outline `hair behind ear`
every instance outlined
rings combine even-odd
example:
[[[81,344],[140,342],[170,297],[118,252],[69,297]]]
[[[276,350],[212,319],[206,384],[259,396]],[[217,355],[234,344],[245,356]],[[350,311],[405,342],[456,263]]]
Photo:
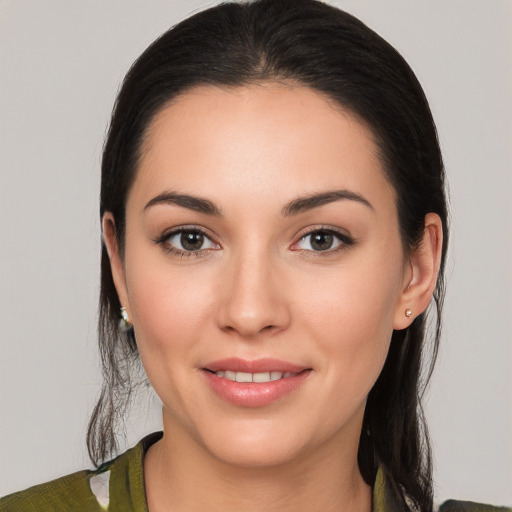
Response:
[[[100,395],[91,415],[87,431],[87,445],[89,455],[93,463],[98,466],[118,452],[118,427],[119,419],[124,417],[138,384],[143,380],[136,377],[141,375],[142,368],[133,329],[126,331],[118,329],[121,305],[113,276],[111,260],[105,243],[103,243],[101,257],[101,272],[102,276],[100,292],[100,296],[105,298],[99,310],[98,327],[98,336],[101,341],[99,345],[103,379]]]

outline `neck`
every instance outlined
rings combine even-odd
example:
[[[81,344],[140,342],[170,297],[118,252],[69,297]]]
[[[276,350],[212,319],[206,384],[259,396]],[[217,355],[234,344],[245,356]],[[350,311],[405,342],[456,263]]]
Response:
[[[344,510],[371,512],[372,490],[363,480],[357,465],[357,449],[343,449],[341,442],[334,454],[332,443],[327,443],[288,462],[268,467],[246,467],[227,463],[214,457],[189,437],[181,435],[180,429],[166,429],[163,438],[149,449],[144,462],[145,483],[149,512],[171,511],[176,512],[189,512],[209,510],[209,512],[262,512],[281,512],[288,509],[297,512],[326,512]]]

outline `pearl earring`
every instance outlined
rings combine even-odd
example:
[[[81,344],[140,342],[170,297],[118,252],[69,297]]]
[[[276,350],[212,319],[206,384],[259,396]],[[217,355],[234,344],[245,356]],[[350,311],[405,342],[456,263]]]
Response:
[[[127,311],[125,307],[121,307],[120,310],[120,314],[121,318],[119,322],[119,328],[123,331],[128,331],[132,326],[132,324],[130,323]]]
[[[409,318],[412,316],[412,309],[406,309],[405,311],[405,315],[408,319]]]

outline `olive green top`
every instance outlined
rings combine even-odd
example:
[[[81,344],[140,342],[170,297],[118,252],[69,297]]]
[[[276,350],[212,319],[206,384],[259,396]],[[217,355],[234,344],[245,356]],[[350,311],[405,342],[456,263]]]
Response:
[[[162,432],[157,432],[146,437],[135,446],[113,460],[102,465],[95,471],[82,471],[12,494],[0,499],[0,512],[148,512],[145,494],[143,471],[143,459],[148,448],[162,437]],[[392,512],[399,511],[400,507],[387,484],[383,472],[379,469],[373,491],[373,512]],[[468,502],[463,502],[450,500],[441,506],[440,512],[512,512],[511,508],[502,508]]]

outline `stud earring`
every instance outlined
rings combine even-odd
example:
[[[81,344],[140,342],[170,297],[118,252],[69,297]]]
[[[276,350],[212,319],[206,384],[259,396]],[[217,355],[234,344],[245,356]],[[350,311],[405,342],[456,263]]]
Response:
[[[132,326],[132,324],[130,323],[127,311],[125,307],[121,307],[120,310],[120,314],[121,318],[119,322],[119,328],[123,331],[128,331]]]
[[[412,309],[406,309],[405,311],[405,315],[408,319],[409,318],[412,316]]]

